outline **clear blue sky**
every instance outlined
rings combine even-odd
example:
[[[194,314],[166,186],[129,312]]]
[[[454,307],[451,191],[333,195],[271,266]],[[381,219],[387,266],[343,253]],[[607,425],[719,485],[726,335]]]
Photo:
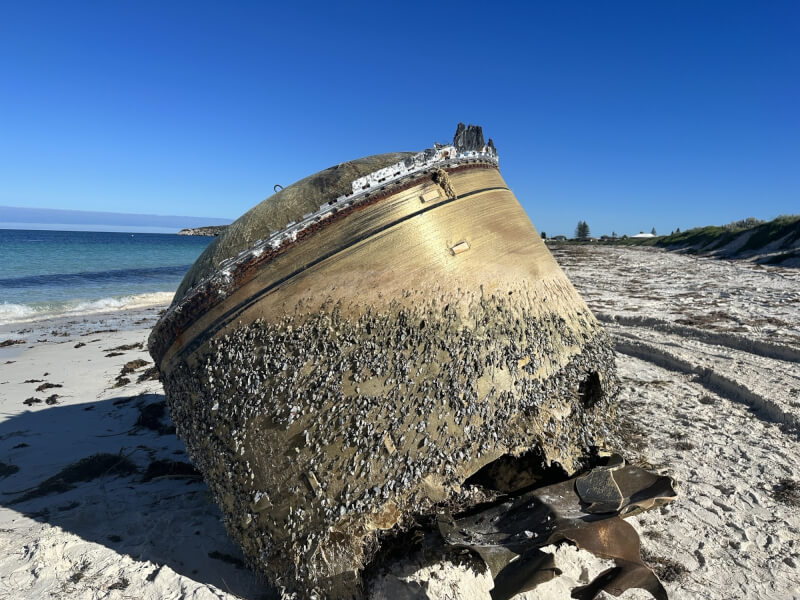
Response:
[[[132,2],[5,2],[0,10],[0,205],[234,218],[271,193],[274,183],[286,184],[333,164],[375,152],[418,150],[450,138],[458,121],[481,124],[499,148],[502,174],[540,231],[571,234],[579,218],[587,221],[593,233],[635,233],[655,226],[659,232],[744,218],[800,212],[800,1],[715,1],[378,3]]]

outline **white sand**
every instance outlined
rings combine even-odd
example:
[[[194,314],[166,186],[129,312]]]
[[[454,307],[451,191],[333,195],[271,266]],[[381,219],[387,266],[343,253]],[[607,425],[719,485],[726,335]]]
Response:
[[[0,461],[20,467],[17,473],[0,480],[0,598],[145,598],[149,599],[265,597],[269,589],[261,578],[239,565],[243,559],[237,547],[227,538],[218,508],[210,501],[205,484],[192,479],[164,478],[142,482],[146,467],[154,460],[188,461],[182,444],[175,436],[136,426],[140,406],[164,400],[159,381],[135,381],[153,363],[144,349],[125,350],[118,356],[107,357],[112,348],[137,343],[144,344],[158,313],[153,307],[142,312],[115,312],[86,319],[63,319],[0,328],[0,339],[26,339],[29,343],[0,349]],[[68,465],[99,452],[127,456],[141,471],[125,477],[106,476],[75,484],[74,489],[10,505],[20,495],[9,492],[30,489]],[[113,388],[123,364],[136,358],[149,362],[128,376],[132,383]],[[56,404],[36,403],[29,406],[22,402],[29,397],[43,399],[58,393]],[[36,392],[40,382],[22,383],[30,378],[64,386]],[[120,329],[115,332],[90,333],[107,329]]]
[[[624,385],[621,406],[643,433],[641,456],[657,470],[677,479],[680,498],[664,509],[629,520],[639,529],[646,556],[673,560],[687,572],[664,584],[672,598],[800,599],[800,508],[777,501],[772,494],[775,485],[784,478],[800,480],[800,451],[797,425],[800,414],[800,270],[764,267],[748,263],[692,257],[648,249],[576,246],[555,248],[554,255],[593,310],[604,321],[619,351],[618,368]]]
[[[677,479],[681,497],[667,508],[630,520],[641,534],[645,554],[663,575],[671,598],[800,599],[800,509],[774,499],[773,488],[782,478],[800,479],[797,425],[800,412],[800,271],[705,259],[640,249],[574,246],[553,251],[594,312],[604,320],[620,351],[618,365],[624,385],[622,408],[642,436],[630,435],[628,454]],[[164,400],[158,381],[135,381],[152,364],[142,348],[107,357],[113,347],[145,342],[159,307],[90,317],[0,327],[0,339],[26,339],[26,344],[0,348],[0,462],[20,469],[0,480],[0,598],[271,598],[276,594],[263,579],[237,564],[242,555],[225,534],[219,511],[210,501],[204,484],[191,478],[162,477],[143,482],[145,470],[155,460],[187,461],[182,445],[175,437],[136,425],[141,407]],[[14,499],[77,460],[99,453],[126,456],[140,471],[121,477],[110,474],[74,484],[74,488],[14,504]],[[474,574],[437,572],[404,576],[437,597],[466,598],[488,598],[485,581]],[[584,553],[563,547],[556,558],[571,583],[584,583],[599,565]],[[569,598],[566,578],[525,595],[530,600]],[[136,358],[149,362],[128,376],[132,383],[113,387],[123,365]],[[622,598],[647,598],[646,594],[630,590]],[[35,391],[44,381],[63,387]],[[448,586],[450,574],[465,587]],[[24,405],[31,396],[43,402]]]

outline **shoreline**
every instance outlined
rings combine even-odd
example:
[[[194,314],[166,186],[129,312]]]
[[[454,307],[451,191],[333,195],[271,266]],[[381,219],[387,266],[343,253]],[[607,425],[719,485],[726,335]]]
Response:
[[[111,321],[127,327],[135,325],[134,321],[155,312],[157,315],[168,308],[175,292],[151,292],[140,294],[106,298],[95,301],[77,301],[80,308],[71,311],[33,314],[23,318],[0,321],[0,342],[14,334],[29,333],[59,329],[68,334],[82,324]],[[9,306],[21,306],[28,309],[28,305],[18,305],[0,304],[0,309]]]

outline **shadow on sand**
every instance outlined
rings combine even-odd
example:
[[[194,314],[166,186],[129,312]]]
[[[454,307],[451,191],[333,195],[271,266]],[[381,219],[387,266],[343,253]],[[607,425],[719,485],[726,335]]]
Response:
[[[144,394],[75,405],[34,408],[0,423],[0,460],[6,468],[0,470],[0,504],[16,513],[57,527],[139,561],[149,561],[152,566],[142,565],[136,570],[147,572],[147,581],[154,581],[164,566],[201,584],[210,585],[249,600],[259,600],[278,597],[274,589],[260,576],[244,567],[242,554],[225,532],[221,513],[211,499],[207,487],[189,464],[184,447],[174,434],[160,394]],[[12,523],[19,518],[11,514]]]

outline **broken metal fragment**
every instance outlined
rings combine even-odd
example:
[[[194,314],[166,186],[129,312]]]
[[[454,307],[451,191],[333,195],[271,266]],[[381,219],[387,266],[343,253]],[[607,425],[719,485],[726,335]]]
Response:
[[[615,465],[597,467],[581,476],[513,496],[499,503],[456,519],[444,513],[439,516],[438,527],[445,543],[452,546],[469,548],[480,555],[492,571],[495,587],[492,591],[492,600],[503,600],[531,589],[556,575],[552,561],[539,549],[561,540],[567,540],[600,557],[613,559],[617,566],[600,574],[594,581],[573,591],[573,597],[590,600],[602,590],[617,595],[633,587],[645,589],[657,600],[666,600],[666,592],[654,573],[641,559],[639,538],[634,528],[620,518],[665,504],[677,497],[670,477],[658,476],[617,461]]]

